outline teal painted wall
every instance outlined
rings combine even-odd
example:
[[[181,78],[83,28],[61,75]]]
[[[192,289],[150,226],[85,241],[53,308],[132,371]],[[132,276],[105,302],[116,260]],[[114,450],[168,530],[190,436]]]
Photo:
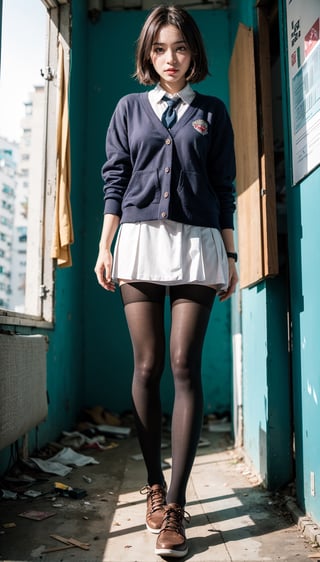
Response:
[[[266,363],[267,349],[266,293],[265,283],[242,291],[242,324],[243,346],[243,404],[244,426],[244,445],[246,453],[262,477],[266,478],[266,441],[268,401],[267,388],[267,367]]]
[[[106,128],[118,98],[127,93],[143,89],[131,78],[134,68],[135,42],[147,13],[131,11],[127,12],[105,12],[97,24],[88,23],[88,107],[86,165],[86,187],[84,191],[85,226],[84,241],[86,270],[84,274],[85,280],[84,318],[85,344],[85,381],[84,398],[87,406],[101,404],[106,408],[118,413],[131,408],[132,352],[119,294],[108,294],[99,287],[93,273],[103,215],[102,185],[100,170],[105,158],[104,147]],[[230,409],[231,356],[230,351],[230,305],[217,303],[214,308],[205,344],[203,359],[203,374],[206,410],[223,412]],[[228,103],[228,89],[229,33],[227,12],[223,11],[192,11],[203,33],[209,56],[211,75],[205,82],[197,85],[197,90],[219,96]],[[164,412],[172,411],[172,384],[169,366],[167,361],[162,388]],[[169,328],[169,310],[166,310],[167,328]]]
[[[233,45],[236,35],[239,23],[241,22],[249,27],[253,27],[255,24],[255,19],[256,11],[255,13],[256,0],[230,0],[229,5],[230,32],[231,38],[231,44]]]
[[[296,463],[296,482],[298,503],[316,522],[320,523],[319,487],[320,483],[320,448],[318,432],[320,421],[320,384],[319,371],[320,357],[318,315],[320,300],[318,282],[320,267],[318,245],[320,233],[320,223],[318,217],[318,211],[320,203],[320,170],[319,166],[314,170],[296,186],[292,186],[291,143],[289,120],[290,116],[289,85],[286,60],[284,55],[282,69],[284,80],[283,96],[285,125],[287,133],[285,137],[288,219],[292,330],[292,365]],[[279,1],[282,50],[285,56],[287,50],[285,1]],[[311,473],[314,473],[315,483],[315,495],[311,495]]]
[[[277,278],[261,283],[254,287],[242,291],[243,374],[244,434],[244,446],[246,454],[254,465],[255,469],[262,477],[266,486],[271,489],[277,489],[292,478],[291,431],[292,416],[291,411],[291,386],[287,348],[287,319],[286,314],[287,294],[283,276],[279,274]]]
[[[320,267],[318,257],[318,242],[320,234],[320,228],[317,210],[320,203],[320,169],[318,168],[297,186],[291,188],[288,199],[290,243],[289,245],[290,259],[291,298],[292,318],[293,350],[294,413],[295,425],[297,492],[299,503],[316,521],[320,522],[320,508],[318,495],[312,496],[310,478],[311,472],[315,473],[315,480],[316,486],[320,484],[320,447],[318,431],[320,420],[320,384],[319,371],[320,357],[318,315],[320,307],[320,298],[318,282]]]
[[[295,310],[297,328],[294,335],[294,343],[297,353],[301,355],[301,377],[298,369],[294,374],[297,387],[300,384],[296,399],[297,418],[301,411],[301,448],[298,452],[300,464],[304,469],[299,471],[299,483],[303,483],[304,495],[304,500],[307,512],[320,523],[319,487],[320,483],[320,446],[318,429],[320,425],[320,357],[318,312],[320,308],[319,276],[320,272],[320,264],[316,257],[319,253],[318,245],[320,234],[320,228],[317,210],[320,208],[320,167],[301,183],[301,222],[302,226],[301,255],[302,274],[301,279],[301,294],[303,301],[303,307],[300,311],[297,303],[293,303]],[[316,495],[311,495],[310,475],[313,471],[315,475]],[[301,396],[301,407],[298,401]],[[296,242],[294,238],[292,250]],[[293,281],[299,281],[299,277]]]

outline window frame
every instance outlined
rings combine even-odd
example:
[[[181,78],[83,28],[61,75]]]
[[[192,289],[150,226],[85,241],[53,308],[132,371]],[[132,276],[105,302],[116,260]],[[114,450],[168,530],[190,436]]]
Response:
[[[56,260],[51,258],[51,249],[52,243],[56,185],[56,135],[57,125],[56,121],[57,97],[56,75],[58,63],[58,43],[59,33],[63,36],[66,45],[70,46],[70,5],[69,0],[57,0],[52,7],[52,2],[40,0],[47,9],[47,46],[45,58],[47,62],[46,70],[44,74],[45,88],[44,156],[42,168],[42,195],[40,219],[41,223],[40,234],[40,281],[36,298],[40,298],[40,314],[22,313],[0,308],[0,325],[7,325],[46,328],[52,328],[54,323],[55,283]]]

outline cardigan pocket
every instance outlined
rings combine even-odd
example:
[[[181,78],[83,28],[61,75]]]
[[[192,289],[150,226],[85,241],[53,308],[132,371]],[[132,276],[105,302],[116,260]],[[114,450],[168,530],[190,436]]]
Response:
[[[154,170],[152,171],[137,171],[133,173],[125,193],[123,201],[123,208],[131,206],[142,208],[146,207],[152,203],[158,203],[160,200],[160,193],[161,193],[158,176],[158,170]]]
[[[212,215],[219,215],[220,205],[219,200],[216,193],[204,176],[204,175],[193,171],[185,170],[186,171],[181,171],[177,188],[177,193],[184,211],[188,217],[196,217],[200,224],[204,225],[203,221],[206,217],[210,217],[206,221],[210,226],[212,223]]]
[[[186,170],[185,171],[181,170],[178,183],[177,190],[178,193],[184,192],[187,198],[191,197],[191,198],[195,197],[208,203],[212,202],[212,198],[216,204],[219,204],[219,200],[216,192],[204,175],[197,172]]]
[[[185,171],[181,170],[177,187],[177,192],[179,193],[184,192],[187,199],[195,197],[200,198],[203,196],[205,186],[205,181],[203,175],[198,173],[198,172],[186,170]]]

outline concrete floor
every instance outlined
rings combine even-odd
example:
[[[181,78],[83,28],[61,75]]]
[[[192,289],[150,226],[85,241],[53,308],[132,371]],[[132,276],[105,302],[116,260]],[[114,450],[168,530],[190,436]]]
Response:
[[[139,446],[134,436],[120,441],[117,448],[99,452],[87,452],[98,460],[99,464],[74,469],[68,477],[47,476],[49,480],[33,487],[49,491],[57,479],[75,487],[85,488],[89,495],[83,500],[60,498],[55,501],[46,495],[36,499],[0,500],[0,559],[8,562],[38,560],[52,562],[151,562],[162,559],[154,554],[155,537],[145,529],[145,497],[138,492],[145,483],[145,469],[142,461],[132,459],[132,455],[139,454]],[[189,552],[185,560],[214,562],[278,560],[297,561],[317,560],[318,548],[313,548],[311,542],[306,539],[288,514],[281,507],[281,502],[262,489],[231,447],[227,434],[206,432],[205,436],[210,442],[210,446],[199,448],[189,484],[187,510],[192,517],[187,529]],[[71,537],[90,545],[87,550],[76,547],[46,553],[42,551],[64,545],[51,537],[52,533],[67,538]],[[35,521],[22,518],[18,514],[30,510],[54,512],[54,516],[41,521]],[[170,448],[163,450],[165,460],[170,464]],[[170,482],[170,467],[165,472],[167,482]],[[91,484],[86,482],[82,476],[92,478]],[[2,527],[8,523],[14,523],[12,528]]]

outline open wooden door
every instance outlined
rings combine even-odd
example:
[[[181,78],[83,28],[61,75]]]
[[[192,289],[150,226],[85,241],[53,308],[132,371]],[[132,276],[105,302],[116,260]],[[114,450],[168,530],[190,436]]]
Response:
[[[278,261],[273,150],[270,68],[269,61],[269,40],[267,24],[262,14],[258,21],[261,28],[261,36],[259,48],[259,75],[257,81],[255,69],[254,36],[252,30],[240,23],[235,42],[229,70],[231,116],[234,130],[237,171],[236,179],[238,232],[240,263],[240,288],[251,286],[269,276],[278,274]]]

